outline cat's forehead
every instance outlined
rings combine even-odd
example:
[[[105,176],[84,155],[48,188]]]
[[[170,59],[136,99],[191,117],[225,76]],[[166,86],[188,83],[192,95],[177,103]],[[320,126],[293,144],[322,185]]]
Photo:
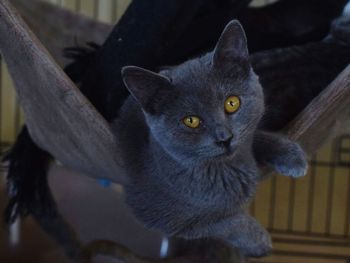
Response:
[[[212,66],[210,59],[209,60],[207,56],[203,57],[187,61],[184,63],[177,66],[173,67],[164,73],[171,79],[172,83],[176,88],[180,89],[183,87],[187,89],[197,86],[198,87],[205,87],[201,84],[206,83],[210,75]]]
[[[180,92],[181,95],[192,95],[196,97],[199,96],[204,99],[207,98],[213,98],[225,96],[230,92],[234,92],[234,89],[239,90],[242,82],[242,80],[234,77],[230,78],[221,74],[213,68],[212,61],[212,53],[209,53],[202,57],[191,60],[162,72],[160,72],[171,79],[172,84],[176,90]]]
[[[211,109],[215,110],[220,105],[218,102],[223,100],[225,95],[226,97],[224,88],[220,88],[221,85],[218,85],[218,81],[214,79],[212,72],[212,66],[210,61],[202,58],[186,62],[183,64],[162,72],[160,72],[170,78],[173,87],[176,91],[178,95],[176,101],[172,100],[177,111],[180,107],[181,108],[180,112],[185,111],[195,112],[197,115],[205,109],[206,112]]]

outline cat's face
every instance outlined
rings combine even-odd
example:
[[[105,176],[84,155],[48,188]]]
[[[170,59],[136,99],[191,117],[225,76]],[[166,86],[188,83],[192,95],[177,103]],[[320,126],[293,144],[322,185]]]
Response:
[[[263,96],[262,89],[256,76],[250,66],[245,35],[238,21],[232,21],[225,29],[214,51],[202,57],[191,60],[170,69],[163,71],[158,74],[135,67],[126,67],[123,71],[124,81],[131,93],[141,105],[145,114],[147,123],[154,137],[171,156],[183,163],[224,157],[232,155],[242,147],[250,147],[253,133],[264,111]]]

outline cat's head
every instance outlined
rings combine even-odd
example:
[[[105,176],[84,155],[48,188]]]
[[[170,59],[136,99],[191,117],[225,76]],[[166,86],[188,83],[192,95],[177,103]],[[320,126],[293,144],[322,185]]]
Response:
[[[242,147],[250,147],[253,133],[264,111],[264,101],[262,89],[259,82],[250,65],[245,34],[239,22],[233,20],[225,28],[214,50],[202,57],[190,60],[178,66],[162,71],[158,74],[147,70],[132,66],[123,68],[122,73],[125,84],[135,99],[141,106],[146,117],[147,123],[153,136],[172,157],[184,163],[221,157],[229,156]]]

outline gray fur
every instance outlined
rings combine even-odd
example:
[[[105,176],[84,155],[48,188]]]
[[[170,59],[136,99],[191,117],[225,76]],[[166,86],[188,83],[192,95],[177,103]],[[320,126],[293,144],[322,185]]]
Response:
[[[167,234],[191,239],[212,236],[222,239],[239,248],[247,255],[260,256],[272,249],[269,234],[253,219],[244,212],[245,206],[255,193],[257,184],[260,179],[257,160],[259,164],[270,165],[292,177],[304,174],[307,165],[302,150],[294,143],[286,139],[269,140],[261,146],[269,153],[269,158],[256,157],[261,151],[258,142],[265,136],[278,136],[256,130],[264,111],[264,100],[263,91],[257,77],[250,66],[245,35],[238,21],[232,21],[225,29],[214,51],[203,56],[186,62],[178,66],[156,73],[135,67],[125,67],[122,72],[124,81],[131,94],[121,110],[120,116],[114,123],[114,131],[121,140],[130,182],[125,187],[126,199],[138,219],[151,228],[159,229]],[[240,96],[241,108],[233,114],[225,114],[224,105],[225,99],[232,95]],[[189,115],[200,116],[202,123],[198,128],[192,129],[184,125],[182,119]],[[290,153],[302,163],[288,163]],[[283,149],[281,156],[281,151],[271,152],[266,148],[266,143],[272,149]]]

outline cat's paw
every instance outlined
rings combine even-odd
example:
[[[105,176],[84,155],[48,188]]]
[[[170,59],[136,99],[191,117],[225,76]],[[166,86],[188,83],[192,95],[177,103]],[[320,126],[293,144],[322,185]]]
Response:
[[[283,153],[275,157],[275,160],[273,160],[273,164],[275,171],[283,175],[295,178],[304,176],[307,172],[308,168],[308,164],[305,153],[300,146],[296,143],[290,143],[286,148]]]
[[[261,231],[257,231],[254,235],[250,240],[248,244],[239,248],[241,252],[244,256],[251,257],[261,257],[269,255],[271,253],[273,246],[272,247],[272,242],[270,234],[265,230],[261,228]]]

